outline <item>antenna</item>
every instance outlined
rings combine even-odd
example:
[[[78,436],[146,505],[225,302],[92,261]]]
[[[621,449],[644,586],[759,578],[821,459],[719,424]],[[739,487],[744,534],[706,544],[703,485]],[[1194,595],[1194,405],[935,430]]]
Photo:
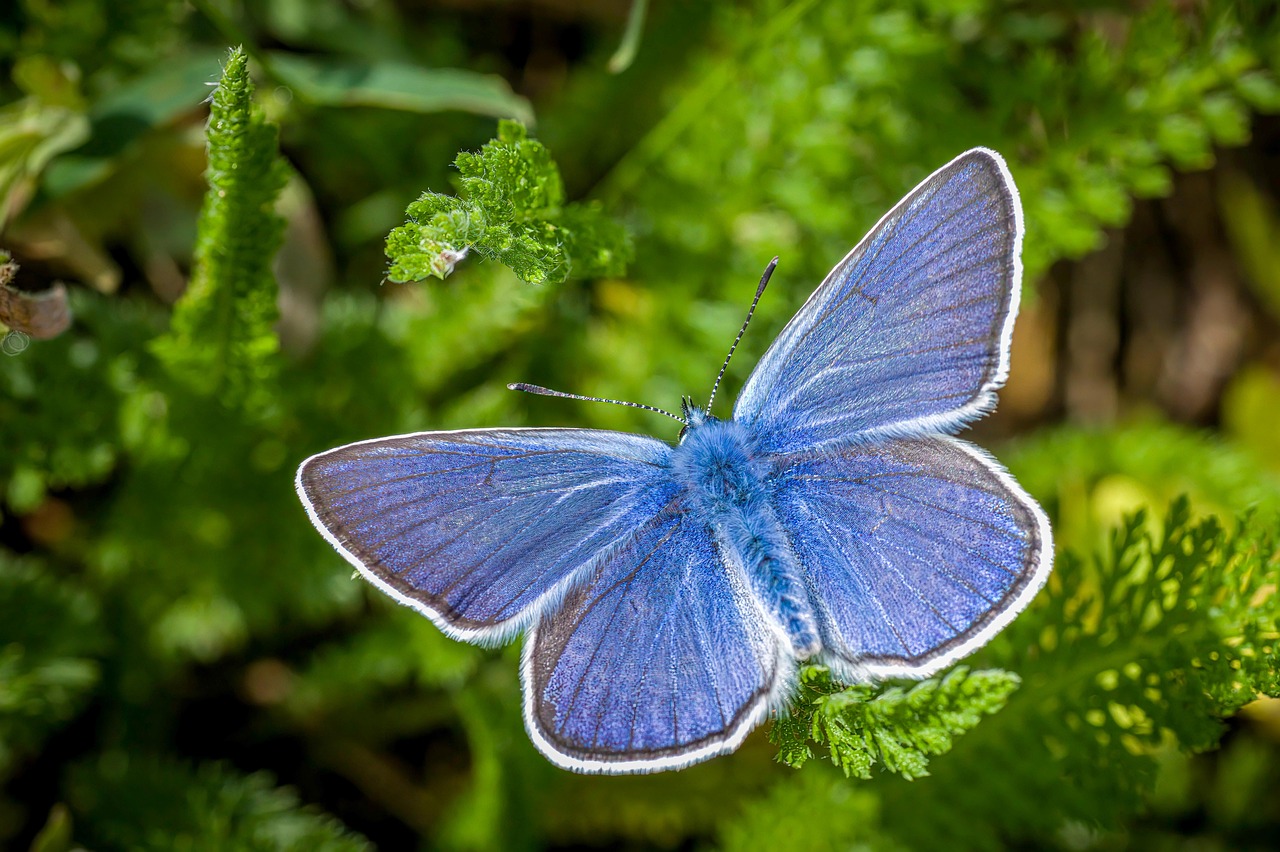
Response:
[[[584,401],[591,401],[614,404],[646,410],[661,414],[687,425],[686,420],[663,409],[648,405],[605,398],[593,397],[557,391],[535,385],[524,383],[512,383],[507,385],[508,389],[540,395],[572,399]]]
[[[743,336],[773,272],[777,265],[779,258],[775,256],[769,263],[764,271],[754,298],[743,324],[728,353],[713,387],[705,411],[709,417],[716,393],[732,356]]]

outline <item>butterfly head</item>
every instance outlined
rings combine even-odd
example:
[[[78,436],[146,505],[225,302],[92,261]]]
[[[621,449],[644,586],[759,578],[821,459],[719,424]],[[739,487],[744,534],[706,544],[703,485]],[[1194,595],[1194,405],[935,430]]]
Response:
[[[685,424],[679,435],[681,442],[690,430],[698,427],[708,422],[718,420],[706,412],[702,407],[695,405],[691,397],[682,397],[682,419]]]

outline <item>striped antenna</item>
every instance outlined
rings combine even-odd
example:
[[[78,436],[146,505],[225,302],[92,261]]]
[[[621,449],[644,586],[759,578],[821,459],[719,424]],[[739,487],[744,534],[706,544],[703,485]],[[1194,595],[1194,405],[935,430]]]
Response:
[[[712,390],[705,411],[706,415],[710,416],[713,402],[730,360],[743,336],[773,272],[777,265],[779,258],[775,256],[766,267],[763,274],[745,320],[726,357]]]
[[[641,409],[661,414],[687,425],[686,420],[663,409],[649,405],[606,398],[593,397],[557,391],[535,385],[524,383],[513,383],[507,385],[508,389],[540,395],[613,404]]]

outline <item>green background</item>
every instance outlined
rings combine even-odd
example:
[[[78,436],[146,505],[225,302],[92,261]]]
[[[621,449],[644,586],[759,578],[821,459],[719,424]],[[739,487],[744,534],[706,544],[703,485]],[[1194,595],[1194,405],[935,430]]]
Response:
[[[1274,696],[1280,436],[1280,19],[1265,2],[662,2],[639,4],[634,61],[610,71],[634,7],[624,0],[134,2],[17,0],[0,13],[0,244],[21,266],[13,286],[29,292],[67,281],[73,325],[49,341],[10,332],[0,362],[0,844],[17,848],[580,848],[1271,848],[1280,831],[1280,713]],[[966,434],[999,456],[1052,516],[1060,553],[1054,581],[1010,630],[971,662],[1022,676],[1006,709],[947,731],[929,728],[930,710],[869,722],[879,761],[866,780],[844,778],[818,743],[802,770],[779,763],[765,725],[738,753],[680,773],[620,778],[577,777],[551,767],[526,740],[519,715],[518,646],[488,651],[452,642],[360,581],[312,529],[292,490],[297,462],[341,442],[424,429],[540,424],[626,429],[674,440],[679,427],[657,414],[509,393],[519,380],[675,409],[683,393],[704,399],[768,259],[782,258],[719,396],[722,414],[763,349],[830,268],[903,193],[938,166],[975,144],[1002,152],[1022,193],[1027,226],[1023,304],[1000,408]],[[455,192],[454,156],[490,141],[500,118],[519,118],[552,153],[569,201],[592,201],[631,235],[635,260],[621,273],[527,285],[501,264],[473,255],[444,280],[390,283],[383,241],[422,191]],[[209,92],[235,44],[248,50],[261,131],[258,178],[224,184],[255,202],[202,220]],[[891,739],[908,751],[933,742],[927,777],[904,781]]]

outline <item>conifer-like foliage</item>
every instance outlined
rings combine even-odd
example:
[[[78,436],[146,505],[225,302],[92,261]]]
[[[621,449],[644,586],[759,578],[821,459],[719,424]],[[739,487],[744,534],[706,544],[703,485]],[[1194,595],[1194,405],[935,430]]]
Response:
[[[5,613],[5,644],[0,650],[0,777],[13,769],[15,762],[32,754],[49,733],[75,716],[99,681],[99,661],[104,634],[95,602],[87,593],[49,575],[41,566],[18,560],[0,550],[0,612]],[[50,625],[61,625],[59,630],[50,630]]]
[[[901,686],[879,687],[861,684],[840,688],[825,667],[809,666],[801,671],[799,692],[792,700],[791,714],[778,719],[770,733],[770,739],[779,746],[779,759],[797,769],[814,756],[808,740],[826,746],[832,761],[848,776],[869,780],[876,764],[909,780],[926,775],[929,757],[950,751],[953,739],[977,725],[983,716],[999,712],[1019,683],[1018,675],[998,670],[972,671],[959,665],[944,676],[927,679],[908,688]]]
[[[192,277],[188,290],[174,309],[170,334],[156,342],[155,352],[176,376],[198,390],[232,405],[256,404],[273,377],[278,340],[272,328],[278,316],[277,291],[271,265],[283,232],[284,220],[272,209],[289,176],[277,148],[278,131],[254,104],[247,55],[239,48],[231,52],[212,96],[207,136],[208,146],[207,191],[200,216]]]
[[[1194,754],[1215,747],[1229,719],[1250,701],[1280,693],[1276,643],[1280,640],[1280,552],[1275,515],[1246,517],[1229,529],[1214,518],[1193,519],[1188,501],[1180,499],[1158,521],[1139,512],[1113,531],[1106,548],[1091,558],[1070,550],[1061,555],[1048,588],[1034,607],[974,658],[975,664],[996,665],[1018,672],[1023,686],[1013,693],[1009,675],[998,678],[1008,705],[957,742],[948,759],[932,761],[930,777],[910,785],[885,785],[881,809],[884,835],[913,849],[945,835],[952,849],[994,848],[1009,840],[1034,841],[1071,824],[1115,826],[1139,813],[1170,753]],[[881,716],[890,723],[878,736],[895,736],[910,749],[921,719],[932,715],[925,700],[925,712]],[[855,719],[875,718],[878,697],[858,710]],[[798,743],[784,739],[783,757],[794,759]],[[941,681],[965,679],[959,668]]]
[[[597,203],[567,203],[561,173],[544,145],[528,137],[526,128],[517,121],[501,121],[496,138],[482,147],[479,153],[461,152],[454,162],[460,174],[458,197],[428,191],[407,208],[408,223],[390,232],[385,250],[392,263],[388,275],[392,281],[412,281],[432,276],[442,279],[471,251],[509,267],[523,281],[535,284],[557,284],[572,276],[583,278],[621,275],[634,254],[628,233],[604,214]]]
[[[1270,848],[1277,833],[1280,466],[1275,265],[1280,20],[1266,4],[1220,0],[1191,4],[1038,4],[967,0],[635,5],[625,72],[606,73],[624,23],[575,4],[486,4],[482,15],[454,4],[228,3],[149,1],[128,14],[101,0],[22,5],[0,20],[0,113],[24,119],[0,132],[4,233],[24,296],[66,282],[71,327],[0,355],[0,846],[46,850],[151,848],[730,849]],[[424,430],[536,424],[621,429],[677,440],[670,423],[641,411],[508,393],[512,380],[662,405],[708,389],[766,260],[782,260],[726,378],[723,401],[825,273],[900,195],[934,167],[978,143],[1005,154],[1026,206],[1026,291],[1001,408],[967,436],[992,450],[1050,513],[1059,549],[1050,582],[1001,635],[959,665],[926,680],[844,684],[809,665],[791,702],[735,753],[676,773],[606,779],[560,772],[535,751],[522,727],[517,645],[491,650],[449,640],[427,620],[372,591],[312,529],[292,489],[298,461],[344,442]]]
[[[1188,501],[1180,498],[1157,524],[1140,512],[1113,532],[1109,546],[1092,561],[1067,553],[1034,631],[1030,622],[1014,630],[987,655],[1019,666],[1025,675],[1058,684],[1055,695],[1035,709],[1031,695],[1024,711],[1044,713],[1037,728],[1049,757],[1055,740],[1076,746],[1057,759],[1065,776],[1086,790],[1104,784],[1115,806],[1124,807],[1155,769],[1152,752],[1170,741],[1191,752],[1212,747],[1223,732],[1221,721],[1260,696],[1276,696],[1280,682],[1275,643],[1280,637],[1280,599],[1274,594],[1280,575],[1275,516],[1246,517],[1230,530],[1213,517],[1194,521]]]

